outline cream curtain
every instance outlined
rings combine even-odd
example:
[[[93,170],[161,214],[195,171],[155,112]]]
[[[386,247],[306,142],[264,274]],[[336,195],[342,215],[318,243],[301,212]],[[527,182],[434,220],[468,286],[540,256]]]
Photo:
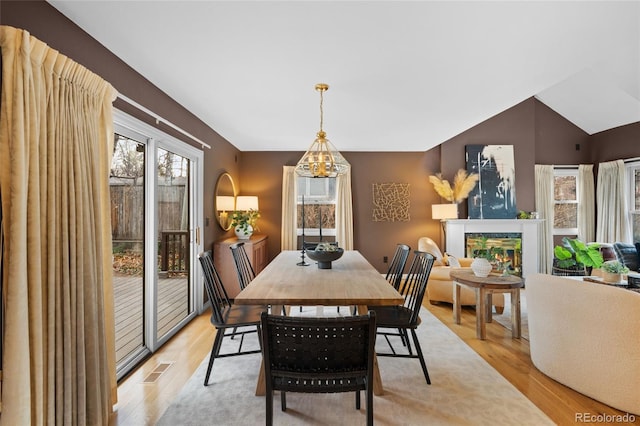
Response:
[[[338,176],[336,183],[336,232],[336,240],[343,249],[347,250],[354,250],[353,223],[353,210],[351,184],[351,167],[349,167],[347,173]]]
[[[538,257],[541,263],[541,272],[546,273],[550,273],[552,269],[553,249],[554,202],[554,173],[553,166],[549,165],[535,165],[535,201],[536,209],[540,215],[540,219],[545,219],[541,226],[540,240]]]
[[[281,250],[297,250],[297,235],[296,212],[296,175],[294,166],[283,166],[283,173],[282,198]]]
[[[112,86],[91,72],[32,37],[25,31],[0,25],[0,48],[2,52],[2,81],[0,123],[0,192],[2,200],[3,231],[5,240],[2,279],[5,313],[1,423],[7,425],[106,424],[116,398],[113,302],[111,283],[111,236],[108,177],[113,143],[112,106],[116,93]]]
[[[597,203],[598,207],[596,233],[596,241],[601,242],[631,242],[631,237],[630,228],[628,222],[628,217],[626,193],[626,173],[624,163],[621,159],[612,162],[600,163],[598,168],[597,187]]]
[[[578,224],[578,238],[586,242],[593,242],[595,237],[595,193],[594,182],[593,165],[587,165],[581,164],[578,168],[578,176],[579,200],[577,216]]]

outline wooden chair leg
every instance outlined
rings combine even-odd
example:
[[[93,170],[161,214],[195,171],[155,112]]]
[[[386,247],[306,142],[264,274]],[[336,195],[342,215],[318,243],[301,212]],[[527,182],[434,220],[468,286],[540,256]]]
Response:
[[[215,359],[219,354],[220,349],[224,335],[224,329],[217,329],[216,334],[212,347],[208,366],[204,382],[204,386],[208,386],[208,384],[213,364]]]
[[[361,406],[361,402],[360,391],[356,391],[356,409],[359,410],[360,410]]]
[[[266,424],[267,426],[271,426],[273,423],[273,391],[268,391],[265,396],[266,406]]]
[[[366,394],[367,400],[366,410],[367,420],[367,425],[369,426],[373,426],[374,424],[373,400],[373,386],[369,386],[369,384],[367,384]]]
[[[416,349],[417,354],[421,364],[425,378],[428,384],[430,385],[431,383],[427,368],[421,348],[418,339],[415,329],[411,329],[411,333],[413,337],[414,342]]]
[[[286,411],[286,392],[284,391],[280,391],[281,393],[281,409],[282,411]]]

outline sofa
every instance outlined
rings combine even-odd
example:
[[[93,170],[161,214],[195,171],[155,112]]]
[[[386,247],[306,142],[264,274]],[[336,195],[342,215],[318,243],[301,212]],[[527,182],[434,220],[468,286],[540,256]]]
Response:
[[[421,237],[418,241],[418,250],[427,252],[433,255],[436,259],[433,266],[428,280],[427,289],[427,298],[431,304],[436,304],[440,302],[453,303],[453,282],[449,274],[453,267],[449,264],[457,261],[455,267],[459,267],[464,268],[469,268],[473,259],[467,258],[454,258],[448,255],[443,254],[433,240],[427,237]],[[476,302],[474,290],[461,285],[461,306],[475,306]],[[501,314],[504,309],[504,294],[497,293],[492,295],[492,302],[496,313]]]
[[[543,373],[555,380],[587,396],[624,412],[640,415],[640,302],[640,293],[609,285],[584,281],[580,279],[542,274],[533,274],[526,278],[526,291],[529,331],[530,353],[533,364]]]

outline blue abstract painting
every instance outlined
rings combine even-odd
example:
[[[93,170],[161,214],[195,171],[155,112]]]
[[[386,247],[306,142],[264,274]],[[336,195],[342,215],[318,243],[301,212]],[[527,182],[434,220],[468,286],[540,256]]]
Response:
[[[515,169],[513,145],[466,145],[466,163],[468,172],[480,174],[477,185],[468,197],[468,205],[469,219],[511,219],[516,218],[517,212],[515,190]]]

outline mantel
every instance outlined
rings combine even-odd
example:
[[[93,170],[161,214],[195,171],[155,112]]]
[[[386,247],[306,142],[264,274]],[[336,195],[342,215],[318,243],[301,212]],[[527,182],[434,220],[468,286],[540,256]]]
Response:
[[[539,239],[540,233],[539,228],[545,219],[454,219],[446,221],[446,244],[447,252],[457,257],[463,257],[466,255],[465,244],[465,234],[472,233],[522,233],[523,278],[532,273],[540,272],[540,265],[538,253],[539,249]]]

